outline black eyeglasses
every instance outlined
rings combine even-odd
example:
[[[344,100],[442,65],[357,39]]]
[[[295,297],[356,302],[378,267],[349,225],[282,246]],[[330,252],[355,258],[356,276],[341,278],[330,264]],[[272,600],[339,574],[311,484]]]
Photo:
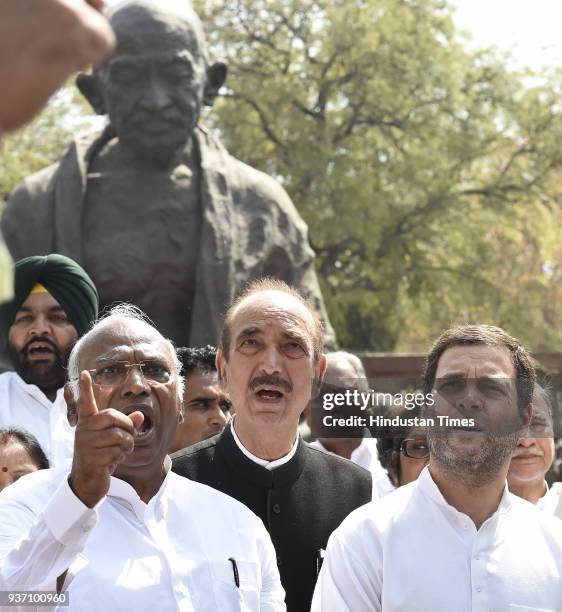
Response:
[[[400,451],[407,457],[414,459],[426,459],[430,456],[428,444],[426,438],[412,438],[403,440],[400,447]]]
[[[166,364],[156,360],[149,360],[136,363],[130,363],[126,361],[117,361],[109,362],[95,369],[89,369],[93,383],[99,386],[116,386],[124,383],[128,376],[131,369],[137,367],[140,371],[145,381],[149,384],[166,384],[172,380],[172,372]]]

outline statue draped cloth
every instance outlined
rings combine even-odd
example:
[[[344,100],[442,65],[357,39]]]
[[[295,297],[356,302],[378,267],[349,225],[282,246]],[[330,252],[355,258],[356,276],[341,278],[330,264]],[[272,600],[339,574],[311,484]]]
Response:
[[[310,299],[326,327],[328,347],[335,344],[334,333],[328,321],[314,266],[314,254],[308,242],[307,227],[286,192],[274,179],[231,156],[216,138],[203,127],[197,127],[193,134],[201,163],[201,233],[198,248],[194,299],[190,318],[189,345],[217,344],[220,337],[223,315],[233,296],[247,282],[266,275],[276,277],[298,288]],[[84,266],[83,213],[90,161],[114,135],[109,127],[100,134],[78,137],[59,162],[25,179],[10,197],[1,224],[5,241],[15,261],[27,256],[57,253],[64,254]]]

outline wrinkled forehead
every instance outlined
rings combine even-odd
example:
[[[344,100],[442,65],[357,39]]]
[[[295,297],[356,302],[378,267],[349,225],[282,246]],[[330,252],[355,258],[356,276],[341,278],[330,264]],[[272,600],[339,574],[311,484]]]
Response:
[[[485,377],[493,377],[516,378],[516,373],[511,354],[508,348],[504,346],[491,346],[479,344],[475,345],[456,345],[446,349],[440,357],[436,372],[436,378],[458,376],[470,378]]]
[[[172,11],[161,9],[149,3],[130,3],[117,10],[111,17],[111,23],[115,31],[117,39],[117,48],[110,61],[124,54],[131,55],[146,54],[146,55],[178,52],[182,50],[188,50],[194,58],[204,57],[206,52],[203,32],[201,24],[195,14],[188,10],[183,11],[177,10]]]
[[[101,323],[85,337],[79,355],[80,368],[87,368],[94,367],[100,362],[114,360],[123,360],[130,361],[134,360],[159,359],[169,363],[173,360],[170,345],[158,331],[142,321],[131,322],[118,320],[105,323]]]
[[[314,323],[312,314],[304,305],[291,295],[276,291],[269,291],[250,295],[238,305],[232,318],[230,333],[235,340],[237,336],[254,328],[258,333],[265,333],[268,329],[272,329],[281,334],[303,337],[312,347]]]

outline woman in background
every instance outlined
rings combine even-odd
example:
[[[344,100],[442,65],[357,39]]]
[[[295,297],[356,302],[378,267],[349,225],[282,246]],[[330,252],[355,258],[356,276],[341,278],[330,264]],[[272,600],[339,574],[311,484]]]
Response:
[[[429,463],[429,449],[425,429],[414,428],[408,429],[401,427],[397,432],[388,431],[386,435],[377,438],[377,447],[380,463],[387,472],[389,481],[386,485],[377,483],[380,497],[398,487],[416,480],[423,469]],[[402,419],[420,416],[419,407],[412,410],[402,410],[399,415]]]
[[[44,452],[35,437],[31,434],[25,431],[14,428],[8,428],[6,429],[0,429],[0,492],[8,486],[17,480],[22,476],[40,469],[45,469],[49,468],[49,462]]]

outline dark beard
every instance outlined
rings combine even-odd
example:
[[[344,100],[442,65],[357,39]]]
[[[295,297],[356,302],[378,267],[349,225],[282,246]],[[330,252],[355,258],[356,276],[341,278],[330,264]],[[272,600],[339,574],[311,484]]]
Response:
[[[69,347],[63,354],[50,339],[43,337],[34,337],[33,341],[41,341],[49,344],[54,351],[55,359],[54,363],[35,363],[30,361],[27,357],[28,342],[21,350],[17,350],[11,343],[8,343],[8,354],[16,372],[27,384],[33,384],[46,394],[57,390],[63,386],[65,382],[67,372],[66,368],[72,347]]]

